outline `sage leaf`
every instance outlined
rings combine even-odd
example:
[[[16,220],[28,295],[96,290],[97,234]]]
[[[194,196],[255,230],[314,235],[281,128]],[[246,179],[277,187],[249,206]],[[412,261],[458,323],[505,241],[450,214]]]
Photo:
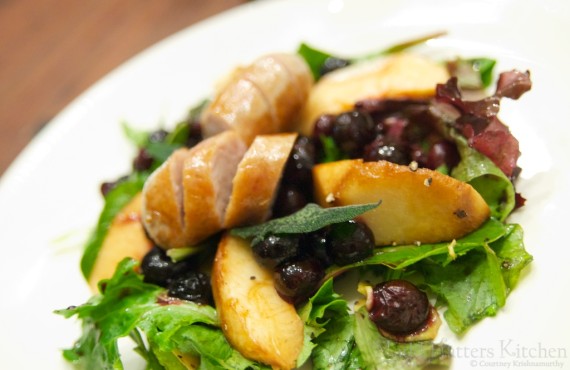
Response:
[[[312,203],[307,204],[304,208],[293,214],[280,218],[274,219],[262,224],[246,227],[233,229],[230,234],[247,239],[252,238],[252,244],[255,244],[271,234],[297,234],[313,232],[331,224],[343,222],[353,219],[358,216],[379,206],[381,202],[377,203],[373,203],[358,205],[352,205],[339,207],[323,208],[316,204]]]

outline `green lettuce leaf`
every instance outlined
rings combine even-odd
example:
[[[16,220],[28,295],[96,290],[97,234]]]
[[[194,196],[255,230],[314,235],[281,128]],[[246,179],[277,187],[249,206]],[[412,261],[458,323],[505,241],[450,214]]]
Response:
[[[90,276],[100,249],[114,218],[121,210],[125,206],[130,202],[135,195],[141,191],[146,180],[149,174],[146,172],[132,173],[127,179],[119,184],[105,196],[105,203],[97,224],[89,239],[86,244],[85,249],[80,264],[82,273],[86,279]]]
[[[353,328],[354,316],[349,314],[348,303],[333,290],[333,280],[329,278],[299,311],[299,315],[305,324],[306,341],[310,341],[311,358],[315,369],[338,369],[361,368],[359,354],[355,347]]]
[[[492,59],[484,57],[472,58],[467,59],[459,58],[449,63],[453,66],[453,74],[458,78],[459,86],[464,89],[484,89],[490,86],[493,81],[493,71],[496,61]]]
[[[147,144],[145,148],[147,153],[154,159],[155,163],[153,164],[153,168],[157,168],[158,166],[166,161],[174,151],[182,147],[184,145],[174,143],[162,142],[152,142]]]
[[[315,80],[316,81],[321,78],[321,70],[327,59],[333,57],[347,60],[351,63],[355,63],[366,60],[372,59],[391,54],[401,52],[418,45],[422,44],[431,39],[443,36],[446,32],[439,32],[430,34],[397,44],[382,50],[360,56],[350,58],[346,58],[333,55],[327,51],[320,50],[305,43],[301,43],[297,51],[298,54],[305,59],[310,69]]]
[[[499,260],[493,251],[488,246],[472,252],[443,268],[438,264],[425,264],[424,269],[425,281],[429,288],[445,301],[447,308],[444,314],[445,319],[452,330],[457,333],[462,333],[472,325],[485,317],[495,316],[498,311],[506,303],[507,288],[503,279]]]
[[[231,347],[220,329],[211,326],[197,325],[186,326],[184,325],[179,325],[175,336],[171,338],[169,343],[164,342],[163,345],[177,349],[184,353],[193,353],[200,356],[200,369],[226,369],[230,370],[235,369],[271,369],[268,366],[248,360],[237,351]],[[148,337],[153,338],[152,334]]]
[[[461,160],[457,166],[452,171],[451,176],[455,178],[468,183],[474,187],[481,195],[485,199],[491,210],[491,215],[501,221],[505,221],[508,215],[513,211],[515,204],[515,192],[513,184],[497,166],[488,158],[474,149],[468,146],[464,138],[454,135],[454,138],[458,146]]]
[[[327,270],[327,277],[336,276],[348,270],[364,266],[384,265],[392,269],[400,270],[429,258],[438,260],[444,265],[452,261],[456,256],[460,256],[475,248],[479,248],[490,242],[498,240],[506,234],[507,230],[505,226],[500,222],[491,218],[478,229],[464,237],[455,241],[453,248],[454,256],[450,255],[450,242],[437,243],[433,244],[407,245],[377,248],[372,256],[360,262],[354,264],[343,266],[333,266]]]
[[[451,358],[451,349],[448,345],[442,344],[437,344],[430,341],[423,341],[408,343],[397,343],[382,336],[373,322],[369,319],[367,311],[362,308],[355,313],[354,328],[355,342],[359,349],[361,358],[363,365],[361,368],[375,370],[403,370],[422,369],[431,366],[449,366]]]
[[[509,292],[515,287],[524,268],[532,261],[532,256],[524,249],[522,228],[518,225],[505,225],[505,232],[502,237],[478,248],[446,265],[447,260],[434,258],[422,262],[421,269],[427,285],[447,307],[444,317],[452,330],[457,333],[462,334],[471,326],[485,317],[496,315],[500,308],[504,306]]]
[[[322,67],[327,59],[333,55],[320,50],[319,50],[305,43],[301,43],[298,48],[297,52],[307,63],[310,69],[314,79],[316,82],[321,76],[321,71]]]
[[[506,285],[508,292],[512,291],[515,287],[524,268],[532,262],[533,258],[525,249],[523,239],[523,231],[521,226],[517,224],[509,224],[507,227],[507,235],[496,242],[491,244],[491,247],[494,251],[499,261],[504,281]]]
[[[357,368],[361,368],[361,359],[358,352],[356,352],[356,344],[354,336],[354,315],[350,315],[346,314],[329,321],[324,332],[315,339],[316,346],[313,350],[312,357],[312,361],[315,369],[346,369],[352,367]]]
[[[135,147],[140,148],[144,148],[148,144],[149,140],[149,132],[144,130],[140,130],[135,128],[131,126],[126,122],[122,122],[121,125],[122,129],[125,136]]]
[[[101,294],[93,296],[86,304],[55,311],[67,318],[75,316],[82,321],[82,334],[73,347],[64,351],[64,357],[79,368],[88,369],[123,369],[117,342],[120,338],[129,336],[135,340],[137,351],[149,362],[149,368],[157,369],[177,359],[169,354],[175,351],[200,357],[202,369],[263,369],[267,367],[246,359],[229,345],[219,327],[218,319],[214,308],[185,301],[168,302],[163,288],[143,282],[143,276],[135,272],[139,262],[127,258],[119,264],[113,277],[99,283]],[[149,345],[147,349],[140,333],[145,335]]]
[[[319,163],[325,163],[337,161],[344,159],[348,159],[348,156],[342,153],[341,149],[339,148],[334,139],[330,136],[321,135],[319,138],[323,149],[323,157],[319,159]]]

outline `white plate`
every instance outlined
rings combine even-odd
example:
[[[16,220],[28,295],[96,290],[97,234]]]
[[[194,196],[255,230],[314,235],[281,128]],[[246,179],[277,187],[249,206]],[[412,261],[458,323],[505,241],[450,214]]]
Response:
[[[439,336],[454,347],[454,369],[497,367],[524,368],[570,368],[570,301],[567,286],[570,282],[569,253],[567,238],[570,181],[567,166],[567,142],[570,136],[566,106],[570,100],[568,67],[570,24],[569,5],[563,1],[392,1],[324,1],[290,0],[251,3],[201,23],[170,38],[141,54],[112,73],[81,96],[58,116],[28,147],[5,174],[0,183],[0,274],[2,283],[0,311],[0,367],[6,369],[24,368],[61,369],[66,367],[58,350],[72,344],[80,332],[77,323],[52,314],[52,310],[83,302],[90,295],[79,273],[78,263],[83,240],[96,221],[102,204],[98,189],[101,181],[114,178],[128,171],[133,150],[123,137],[118,123],[123,120],[142,128],[153,128],[162,123],[171,127],[188,108],[210,92],[214,82],[234,65],[270,51],[293,51],[301,40],[328,50],[349,54],[379,50],[396,42],[438,30],[448,30],[449,36],[429,43],[423,51],[436,55],[479,55],[495,57],[500,61],[498,69],[515,68],[532,70],[533,90],[517,102],[504,101],[501,115],[519,138],[523,154],[520,163],[524,169],[518,188],[528,199],[527,205],[511,219],[524,225],[527,249],[534,255],[534,262],[498,316],[479,323],[461,340],[444,330]]]

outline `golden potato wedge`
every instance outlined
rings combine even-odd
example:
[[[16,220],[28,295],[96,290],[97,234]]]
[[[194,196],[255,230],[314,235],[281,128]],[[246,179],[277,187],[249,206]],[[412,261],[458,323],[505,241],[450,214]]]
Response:
[[[399,54],[388,57],[356,64],[327,74],[314,85],[310,93],[301,115],[300,125],[298,129],[303,135],[311,135],[316,118],[325,113],[335,114],[352,109],[357,101],[370,98],[426,98],[434,95],[436,84],[446,82],[449,77],[446,67],[427,58],[411,54]]]
[[[110,278],[113,274],[118,263],[127,256],[141,261],[144,256],[153,246],[151,242],[146,236],[141,221],[141,208],[142,198],[140,194],[137,194],[115,217],[110,227],[104,240],[91,273],[88,279],[88,283],[93,292],[97,292],[97,285],[100,280]]]
[[[457,239],[478,228],[490,215],[489,207],[479,193],[470,185],[435,171],[421,168],[414,170],[407,166],[397,165],[386,161],[366,162],[359,159],[326,163],[315,166],[313,170],[316,200],[322,206],[340,206],[383,201],[379,207],[362,215],[361,219],[371,228],[374,234],[376,245],[423,243],[432,243]]]
[[[228,234],[223,237],[219,245],[213,266],[212,277],[212,286],[214,299],[224,334],[233,347],[246,357],[269,365],[276,369],[293,369],[303,345],[303,324],[293,305],[283,300],[275,290],[271,271],[257,263],[248,241]]]

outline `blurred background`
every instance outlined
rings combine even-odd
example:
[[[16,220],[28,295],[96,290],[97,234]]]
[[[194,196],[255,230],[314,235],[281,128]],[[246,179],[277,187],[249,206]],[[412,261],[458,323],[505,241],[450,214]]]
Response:
[[[116,67],[145,48],[178,31],[206,18],[248,1],[242,0],[10,0],[0,0],[0,177],[30,140],[62,109],[92,84]]]

